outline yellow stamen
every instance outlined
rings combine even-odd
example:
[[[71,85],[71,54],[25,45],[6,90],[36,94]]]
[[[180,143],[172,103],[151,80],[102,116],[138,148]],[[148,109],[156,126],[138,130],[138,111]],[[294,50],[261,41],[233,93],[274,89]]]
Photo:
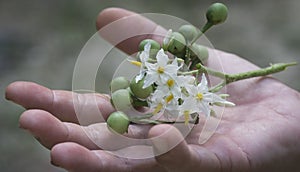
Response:
[[[164,72],[164,68],[159,66],[157,70],[157,71],[159,74],[163,74]]]
[[[202,93],[198,93],[196,96],[196,97],[200,102],[203,98],[203,94]]]
[[[167,99],[165,99],[168,104],[172,99],[173,101],[174,96],[175,95],[171,94],[167,97],[165,98]]]
[[[161,103],[159,103],[155,109],[154,108],[153,114],[156,114],[163,108],[163,104]]]
[[[142,63],[138,61],[130,61],[130,63],[139,67],[141,67]]]
[[[190,113],[187,109],[186,111],[185,109],[184,114],[185,125],[187,125],[189,121],[189,117]]]
[[[173,81],[175,80],[169,79],[167,82],[167,84],[169,88],[173,87],[175,82]]]

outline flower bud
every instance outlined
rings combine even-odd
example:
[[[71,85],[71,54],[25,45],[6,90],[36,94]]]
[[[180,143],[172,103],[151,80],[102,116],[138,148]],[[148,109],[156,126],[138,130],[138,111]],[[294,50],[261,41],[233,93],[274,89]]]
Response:
[[[117,90],[121,89],[125,89],[130,86],[128,85],[130,84],[128,80],[124,77],[116,77],[118,78],[114,78],[111,82],[110,85],[110,89],[112,93],[116,91]]]
[[[210,23],[214,25],[224,22],[226,19],[228,14],[228,10],[226,6],[224,4],[220,3],[215,3],[211,5],[208,9],[206,13],[206,17],[209,24]]]
[[[185,37],[186,41],[186,42],[190,42],[195,38],[196,38],[200,31],[194,26],[192,25],[182,25],[179,29],[179,33],[180,33]]]
[[[115,108],[116,109],[121,111],[125,111],[131,108],[132,106],[132,100],[131,95],[128,89],[120,89],[112,93],[111,97],[111,101],[113,105]]]
[[[151,45],[151,47],[150,49],[154,49],[159,50],[161,48],[159,43],[156,41],[152,39],[146,39],[142,41],[141,41],[138,48],[139,48],[139,51],[143,51],[145,46],[149,41]]]
[[[170,39],[167,48],[168,46],[168,51],[172,53],[173,54],[177,54],[182,52],[186,50],[185,49],[186,42],[184,37],[181,33],[177,32],[172,32],[171,37]]]
[[[109,129],[120,134],[122,134],[128,131],[128,129],[130,122],[128,116],[124,113],[120,111],[116,111],[116,112],[111,113],[107,120],[107,125]]]
[[[207,48],[198,44],[193,44],[191,47],[191,57],[197,58],[203,63],[205,63],[207,60],[209,56],[209,53]]]
[[[145,88],[143,88],[144,82],[144,78],[140,80],[137,83],[135,78],[133,78],[130,84],[130,89],[134,96],[140,99],[145,99],[149,96],[150,96],[151,93],[153,93],[153,87],[151,86],[149,86]]]

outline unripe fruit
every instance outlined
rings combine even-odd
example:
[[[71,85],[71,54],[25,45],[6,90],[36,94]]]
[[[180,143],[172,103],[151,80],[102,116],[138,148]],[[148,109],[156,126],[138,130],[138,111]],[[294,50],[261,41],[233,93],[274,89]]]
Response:
[[[130,122],[128,116],[124,113],[120,111],[116,111],[116,112],[111,113],[107,120],[107,122],[108,128],[120,134],[122,134],[128,131],[128,129]]]
[[[130,84],[128,80],[124,77],[116,77],[118,78],[114,78],[111,82],[110,87],[110,89],[112,93],[116,91],[116,90],[123,89],[124,89],[130,86],[128,85]]]
[[[128,89],[122,89],[118,90],[112,93],[111,97],[111,101],[113,105],[117,110],[121,111],[125,111],[131,108],[132,106],[132,100],[131,95]]]
[[[190,42],[195,38],[196,38],[200,31],[194,26],[192,25],[182,25],[179,29],[179,33],[180,33],[185,37],[186,41],[186,42]]]
[[[211,5],[208,9],[206,13],[206,17],[208,22],[214,25],[224,22],[226,19],[228,14],[228,10],[227,8],[224,4],[220,3],[215,3]]]
[[[171,37],[167,47],[168,47],[168,51],[174,54],[177,54],[182,52],[185,51],[186,42],[184,37],[181,33],[177,32],[173,32],[171,35]]]
[[[139,48],[139,51],[143,51],[145,46],[149,41],[151,45],[151,47],[150,49],[154,49],[159,50],[161,48],[159,43],[157,41],[150,39],[146,39],[142,41],[141,41],[138,48]]]
[[[151,93],[153,93],[153,87],[151,86],[149,86],[145,88],[143,88],[144,82],[144,78],[141,80],[137,82],[136,83],[136,78],[133,78],[130,84],[130,89],[134,96],[140,99],[145,99],[149,96],[150,96]]]
[[[191,48],[191,57],[193,57],[198,58],[201,62],[205,63],[207,60],[209,56],[209,53],[207,48],[203,46],[197,44],[193,44]]]

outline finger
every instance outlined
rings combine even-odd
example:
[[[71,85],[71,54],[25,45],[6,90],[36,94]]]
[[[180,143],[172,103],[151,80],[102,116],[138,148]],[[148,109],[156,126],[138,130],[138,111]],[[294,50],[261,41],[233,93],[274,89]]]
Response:
[[[162,124],[164,125],[158,125],[153,127],[149,132],[149,137],[154,138],[152,139],[153,145],[153,150],[156,155],[156,161],[168,171],[193,171],[196,169],[201,171],[201,170],[205,171],[212,170],[219,168],[218,160],[214,154],[210,152],[206,149],[199,146],[189,146],[186,142],[181,134],[176,128],[169,125]],[[162,131],[167,131],[166,134],[162,134]]]
[[[114,45],[115,45],[120,49],[128,54],[132,54],[137,52],[139,43],[144,39],[149,38],[162,42],[164,36],[166,32],[166,30],[152,21],[142,16],[130,11],[124,9],[118,8],[107,8],[101,12],[98,16],[96,24],[98,30],[102,37],[103,37]]]
[[[108,152],[104,151],[90,151],[82,146],[75,143],[60,143],[62,144],[55,145],[51,151],[51,161],[53,165],[61,167],[70,171],[78,172],[87,171],[91,172],[96,171],[109,171],[120,172],[137,171],[150,172],[154,171],[159,172],[165,171],[152,159],[133,159],[121,158],[114,155]]]
[[[156,40],[161,43],[166,32],[166,29],[158,25],[152,21],[133,12],[124,9],[118,8],[107,8],[101,12],[98,16],[96,26],[97,24],[97,29],[103,30],[101,35],[107,40],[115,45],[115,40],[125,35],[142,35],[123,41],[118,47],[123,51],[129,54],[137,51],[140,41],[147,38],[151,38]],[[227,53],[217,50],[213,49],[209,49],[209,56],[214,58],[209,58],[208,65],[209,66],[217,70],[222,70],[226,73],[232,73],[243,72],[251,70],[257,69],[257,67],[251,63],[233,54]],[[109,27],[106,26],[110,24],[113,26]],[[146,35],[142,33],[149,33]],[[103,28],[107,27],[108,28],[104,29]]]
[[[150,127],[149,125],[130,125],[128,132],[125,137],[110,131],[105,123],[100,123],[87,126],[82,126],[72,123],[62,122],[48,112],[41,110],[27,110],[21,115],[19,123],[21,128],[28,130],[38,139],[41,144],[50,149],[56,144],[64,142],[75,142],[89,149],[93,149],[117,150],[126,147],[141,144],[147,144],[147,142],[143,140],[148,132]]]
[[[51,162],[53,165],[61,167],[69,171],[79,172],[84,171],[100,171],[102,168],[102,163],[99,158],[95,154],[84,147],[79,145],[78,144],[69,142],[70,143],[62,143],[54,146],[51,151]]]
[[[29,82],[14,82],[9,85],[6,89],[6,99],[10,100],[16,103],[21,105],[27,109],[41,109],[47,111],[56,116],[59,120],[65,121],[83,124],[84,125],[98,122],[103,121],[103,117],[106,119],[109,114],[114,111],[114,110],[107,96],[99,94],[79,94],[66,91],[51,90],[47,88],[37,84]]]
[[[19,121],[20,127],[27,130],[38,139],[41,144],[50,149],[53,146],[58,143],[69,141],[76,142],[83,145],[88,148],[93,149],[99,148],[92,142],[86,134],[83,127],[72,123],[64,123],[60,121],[50,113],[42,110],[26,110],[21,116]]]

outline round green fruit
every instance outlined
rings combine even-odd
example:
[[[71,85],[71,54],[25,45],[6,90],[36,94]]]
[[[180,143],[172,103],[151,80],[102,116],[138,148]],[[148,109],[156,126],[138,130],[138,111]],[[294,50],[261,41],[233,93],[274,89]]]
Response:
[[[211,5],[208,9],[206,13],[206,17],[208,22],[214,25],[219,24],[223,22],[227,19],[228,11],[227,7],[222,3],[215,3]]]
[[[146,39],[142,41],[141,41],[138,48],[139,48],[139,51],[143,51],[145,46],[148,42],[151,44],[151,48],[149,49],[154,49],[159,50],[161,48],[159,43],[156,41],[152,39]]]
[[[116,109],[120,111],[125,111],[131,108],[132,106],[132,100],[130,92],[128,89],[120,89],[112,93],[111,97],[111,101],[113,105],[115,108]]]
[[[191,42],[194,38],[198,37],[197,36],[200,32],[195,26],[191,25],[182,25],[179,29],[179,33],[180,33],[185,37],[186,41],[187,42]]]
[[[182,52],[186,50],[185,49],[186,43],[185,38],[181,33],[177,32],[173,32],[171,35],[171,37],[167,47],[168,47],[168,51],[172,53],[173,54],[177,54]]]
[[[107,120],[107,122],[108,128],[120,134],[122,134],[128,131],[128,129],[130,122],[128,116],[124,113],[120,111],[116,111],[116,112],[111,113]]]
[[[125,77],[119,77],[115,78],[111,81],[110,86],[111,93],[112,92],[116,92],[115,91],[120,89],[124,89],[128,88],[130,83],[129,82]]]
[[[208,59],[209,55],[208,49],[205,47],[197,44],[193,44],[191,48],[191,57],[193,57],[198,58],[201,62],[205,63]]]
[[[150,96],[150,94],[154,91],[152,86],[149,86],[145,88],[143,88],[144,82],[144,78],[137,82],[136,81],[136,76],[135,79],[134,77],[130,83],[130,89],[134,96],[140,99],[145,99]]]

